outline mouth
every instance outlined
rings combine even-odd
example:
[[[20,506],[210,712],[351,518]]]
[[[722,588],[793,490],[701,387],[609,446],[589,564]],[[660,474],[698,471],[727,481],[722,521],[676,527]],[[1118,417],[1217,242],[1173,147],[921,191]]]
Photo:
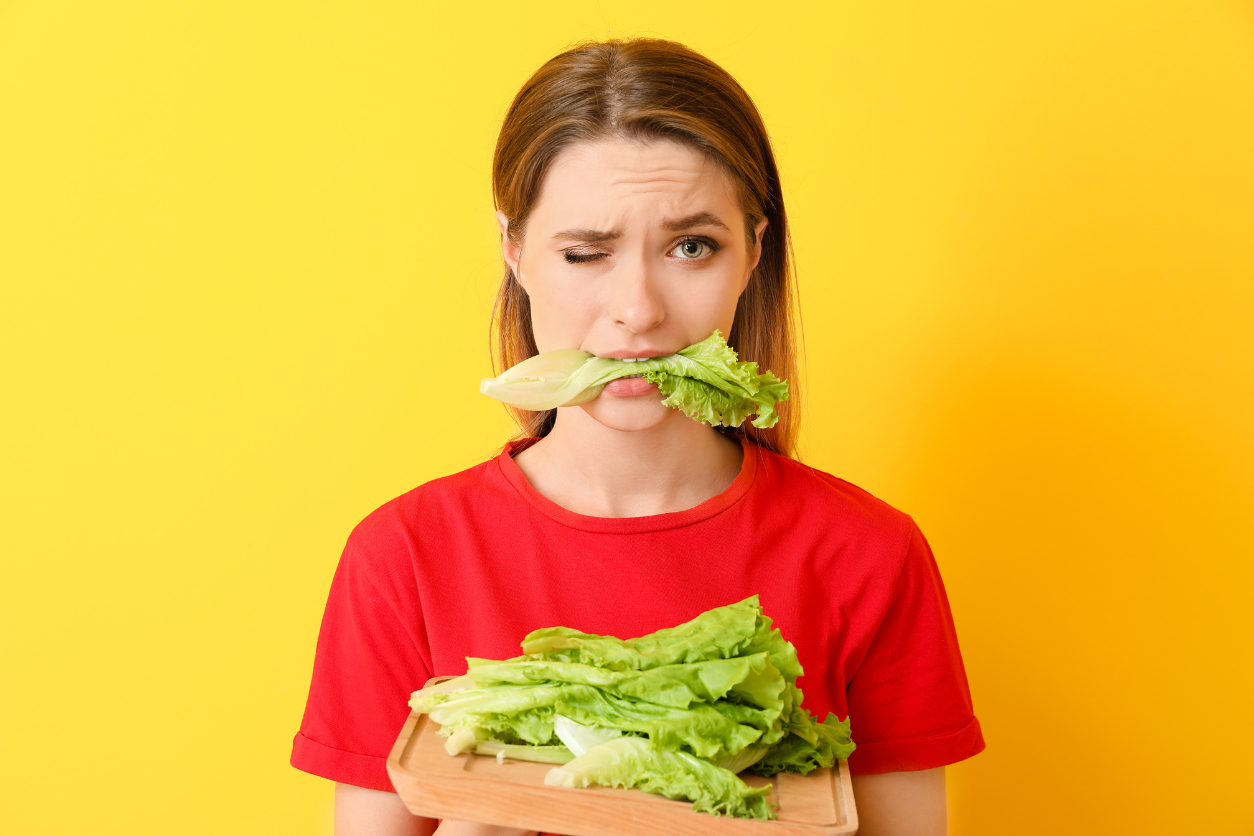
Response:
[[[607,359],[614,359],[626,363],[644,362],[674,353],[673,351],[669,352],[660,350],[645,350],[648,352],[642,356],[631,357],[619,356],[620,352],[612,352],[595,355]]]
[[[619,398],[631,398],[658,393],[658,387],[642,374],[634,374],[615,379],[604,386],[603,394]]]

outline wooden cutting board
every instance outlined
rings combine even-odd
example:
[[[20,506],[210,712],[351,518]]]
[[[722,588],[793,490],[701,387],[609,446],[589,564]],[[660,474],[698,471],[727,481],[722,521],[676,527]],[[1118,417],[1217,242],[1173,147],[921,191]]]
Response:
[[[669,799],[635,789],[585,788],[572,789],[546,786],[543,780],[551,765],[466,754],[451,756],[446,753],[437,726],[426,714],[411,713],[388,758],[387,767],[392,783],[411,812],[419,816],[475,821],[571,836],[720,836],[850,836],[857,831],[857,818],[847,764],[841,760],[836,768],[815,770],[806,776],[784,773],[769,779],[750,775],[743,776],[751,786],[771,785],[769,800],[779,815],[775,821],[737,819],[692,812],[690,802]]]

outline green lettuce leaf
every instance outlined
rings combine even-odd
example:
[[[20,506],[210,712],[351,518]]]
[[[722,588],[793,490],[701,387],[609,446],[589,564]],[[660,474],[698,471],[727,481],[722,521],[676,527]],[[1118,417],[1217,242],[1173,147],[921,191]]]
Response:
[[[523,642],[524,655],[504,661],[468,658],[467,674],[414,692],[410,704],[440,724],[450,754],[469,751],[560,762],[572,754],[577,762],[594,754],[626,765],[616,772],[607,761],[590,761],[597,769],[571,772],[580,781],[641,788],[693,799],[700,809],[754,817],[770,810],[743,794],[743,783],[728,784],[724,772],[748,769],[766,776],[785,771],[807,773],[846,757],[853,751],[848,719],[840,723],[832,714],[820,725],[802,706],[802,694],[795,684],[803,672],[795,650],[763,612],[756,595],[703,613],[688,622],[633,639],[602,636],[560,626],[528,633]]]
[[[691,800],[695,811],[763,820],[775,818],[766,800],[769,787],[752,789],[730,771],[682,752],[664,752],[651,749],[647,741],[638,737],[622,737],[596,747],[561,767],[550,770],[545,779],[546,786],[585,787],[592,785],[629,788],[635,787],[669,797]]]
[[[696,703],[687,708],[676,708],[624,697],[587,685],[557,684],[540,686],[499,686],[436,697],[438,702],[411,697],[411,706],[430,715],[441,727],[441,733],[448,736],[464,728],[486,730],[511,742],[515,739],[533,745],[553,745],[555,714],[566,717],[587,726],[647,735],[656,747],[672,750],[684,749],[703,757],[715,757],[739,751],[762,736],[760,724],[744,723],[708,704]]]
[[[484,394],[520,408],[536,411],[581,404],[596,398],[608,382],[639,373],[657,385],[666,397],[663,404],[709,425],[738,427],[754,414],[753,426],[769,429],[777,422],[776,404],[788,398],[788,383],[777,378],[770,370],[759,375],[755,361],[740,361],[717,330],[708,338],[671,355],[633,362],[607,358],[572,349],[544,352],[519,363],[499,376],[482,380],[479,389]]]
[[[787,687],[784,678],[770,662],[768,653],[760,652],[755,655],[668,665],[642,670],[619,671],[579,663],[526,658],[489,664],[476,664],[460,681],[467,688],[483,688],[498,685],[526,685],[560,683],[590,685],[622,697],[637,699],[675,708],[686,708],[695,702],[713,702],[733,693],[740,699],[764,708],[773,706],[778,714],[783,705],[780,695]]]
[[[568,686],[568,690],[556,706],[557,713],[587,726],[616,729],[626,732],[646,735],[655,748],[671,751],[686,750],[700,757],[711,758],[737,752],[758,740],[762,733],[760,729],[737,721],[710,705],[697,703],[687,709],[675,709],[646,702],[619,698],[600,690],[581,686]]]
[[[767,751],[766,755],[751,766],[749,770],[759,775],[769,776],[785,771],[807,774],[816,768],[829,768],[838,760],[847,759],[856,747],[851,739],[849,718],[840,722],[834,714],[829,714],[822,724],[810,722],[813,728],[813,741],[794,732]]]
[[[509,742],[522,742],[534,745],[548,745],[553,743],[553,726],[554,706],[562,695],[563,689],[576,686],[548,685],[528,687],[501,686],[449,694],[429,693],[424,689],[411,695],[410,704],[415,711],[428,714],[441,728],[441,734],[448,736],[462,728],[469,727],[485,730]]]
[[[759,636],[759,631],[769,630],[770,620],[763,618],[758,595],[740,602],[710,610],[683,624],[633,639],[621,639],[584,633],[563,627],[548,628],[531,632],[523,640],[523,652],[529,657],[572,662],[617,670],[642,670],[662,666],[736,657],[755,642],[765,645],[771,644],[770,636]]]

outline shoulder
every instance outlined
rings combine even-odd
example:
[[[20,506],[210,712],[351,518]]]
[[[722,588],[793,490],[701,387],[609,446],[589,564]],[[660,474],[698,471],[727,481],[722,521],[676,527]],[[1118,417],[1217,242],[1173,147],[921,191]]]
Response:
[[[498,463],[495,457],[465,470],[428,481],[384,503],[372,511],[351,530],[345,550],[345,558],[369,564],[399,558],[413,559],[436,528],[444,532],[474,525],[475,518],[490,511],[492,507],[506,500],[509,486],[501,476]]]
[[[760,449],[758,466],[764,492],[779,504],[796,506],[798,510],[808,515],[818,514],[831,523],[838,523],[845,532],[896,542],[904,548],[916,527],[910,516],[857,485],[819,469],[764,449]]]
[[[765,450],[760,455],[753,513],[755,535],[777,547],[773,553],[795,555],[806,561],[808,571],[839,579],[842,585],[859,591],[865,601],[878,600],[890,594],[922,536],[911,516],[855,484],[817,468]]]

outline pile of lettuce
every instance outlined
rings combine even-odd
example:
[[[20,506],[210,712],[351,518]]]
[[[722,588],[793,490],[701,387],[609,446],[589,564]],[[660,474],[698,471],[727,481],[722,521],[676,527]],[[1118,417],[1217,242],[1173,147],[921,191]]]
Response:
[[[831,713],[822,724],[801,707],[802,695],[795,682],[803,673],[794,648],[762,612],[757,595],[738,603],[713,609],[684,624],[628,641],[560,627],[538,630],[524,637],[521,656],[505,661],[468,658],[468,674],[414,692],[409,705],[439,723],[450,755],[466,752],[558,764],[547,775],[545,784],[570,787],[601,786],[631,787],[693,801],[693,810],[757,819],[775,818],[766,800],[767,787],[752,789],[735,774],[745,769],[766,777],[785,770],[805,774],[848,757],[853,750],[848,719],[841,722]]]
[[[759,375],[755,361],[740,361],[717,330],[707,339],[667,356],[637,360],[603,358],[572,348],[541,353],[510,368],[498,377],[481,380],[480,393],[525,410],[540,411],[586,403],[596,398],[608,382],[637,374],[656,384],[666,397],[662,403],[708,425],[737,427],[754,414],[753,426],[766,429],[776,424],[775,404],[788,398],[788,382],[779,380],[770,370]]]

